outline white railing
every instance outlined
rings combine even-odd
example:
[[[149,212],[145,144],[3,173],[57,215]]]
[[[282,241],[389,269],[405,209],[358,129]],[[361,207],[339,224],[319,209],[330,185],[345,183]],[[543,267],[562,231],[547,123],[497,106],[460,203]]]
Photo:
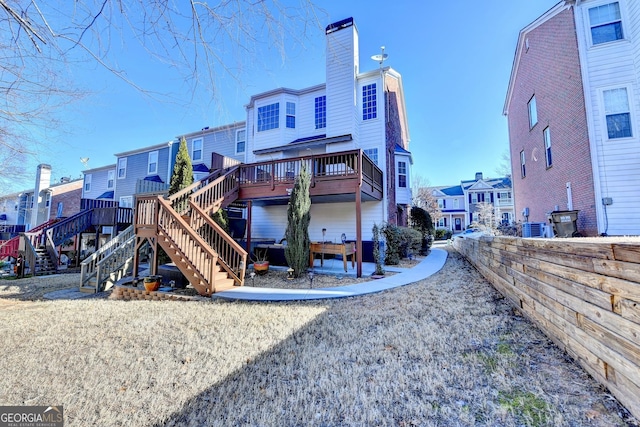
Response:
[[[135,247],[135,241],[134,226],[132,225],[126,229],[108,242],[81,263],[81,280],[80,287],[86,286],[93,278],[96,278],[96,292],[100,291],[103,283],[110,279],[117,279],[125,274],[133,259]]]

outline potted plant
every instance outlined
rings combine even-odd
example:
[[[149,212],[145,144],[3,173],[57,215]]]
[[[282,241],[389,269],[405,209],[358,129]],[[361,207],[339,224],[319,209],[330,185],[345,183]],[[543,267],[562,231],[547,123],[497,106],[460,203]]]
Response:
[[[143,279],[145,290],[150,291],[156,291],[159,289],[161,280],[161,276],[157,275],[152,275],[145,277],[144,280]]]
[[[252,258],[253,262],[253,268],[256,274],[263,275],[267,273],[269,269],[269,263],[267,255],[267,248],[260,252],[257,248],[254,253],[254,257]]]

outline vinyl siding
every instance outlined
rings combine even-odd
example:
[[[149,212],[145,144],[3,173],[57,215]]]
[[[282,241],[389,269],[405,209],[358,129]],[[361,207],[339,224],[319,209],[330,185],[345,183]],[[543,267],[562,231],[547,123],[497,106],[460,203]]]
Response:
[[[97,169],[85,171],[85,180],[87,175],[91,175],[91,188],[89,192],[84,191],[84,183],[82,189],[82,198],[91,199],[95,199],[104,193],[108,191],[115,191],[115,165],[111,169]],[[108,180],[108,174],[109,170],[113,171],[114,175],[114,188],[107,188]]]
[[[355,86],[358,63],[358,53],[357,49],[358,41],[357,31],[355,25],[327,35],[326,62],[326,71],[327,81],[326,85],[327,103],[327,136],[336,136],[354,133],[354,129],[357,121],[353,119],[356,115],[355,111],[357,103],[357,93]]]
[[[325,240],[340,242],[342,232],[346,234],[348,240],[356,240],[355,203],[334,203],[332,204],[313,204],[311,208],[311,222],[309,228],[310,241],[322,241],[322,228],[327,229]],[[278,241],[285,237],[287,220],[287,206],[272,206],[264,207],[254,206],[252,212],[252,238],[266,238]],[[372,235],[371,231],[374,223],[381,225],[384,221],[382,207],[382,202],[368,202],[362,204],[362,240],[372,240]]]
[[[150,151],[158,151],[158,160],[157,175],[167,184],[169,180],[168,173],[169,156],[170,152],[168,145],[162,148],[150,148],[149,151],[145,151],[125,156],[127,158],[126,177],[123,179],[116,179],[116,187],[114,196],[114,200],[118,201],[120,197],[127,196],[131,196],[135,194],[137,180],[142,179],[148,176],[148,156]]]
[[[640,180],[640,95],[637,82],[640,77],[640,68],[637,64],[640,59],[640,7],[637,2],[620,0],[624,40],[591,46],[588,9],[607,2],[597,1],[585,1],[577,8],[576,19],[584,69],[588,117],[593,131],[595,172],[598,180],[596,187],[596,204],[599,210],[599,230],[613,235],[640,234],[640,195],[637,190],[637,184]],[[602,90],[626,87],[630,105],[632,134],[631,138],[608,139],[602,95]],[[613,204],[604,208],[601,203],[602,197],[612,197]]]
[[[205,130],[201,135],[191,135],[186,138],[189,155],[192,156],[193,148],[193,140],[203,138],[202,148],[203,152],[202,156],[202,160],[194,161],[191,163],[198,164],[204,163],[209,169],[211,166],[212,153],[217,153],[234,159],[240,161],[244,161],[244,154],[235,155],[236,130],[245,129],[244,123],[238,123],[240,124],[214,130],[213,132]],[[245,140],[245,153],[247,148]]]

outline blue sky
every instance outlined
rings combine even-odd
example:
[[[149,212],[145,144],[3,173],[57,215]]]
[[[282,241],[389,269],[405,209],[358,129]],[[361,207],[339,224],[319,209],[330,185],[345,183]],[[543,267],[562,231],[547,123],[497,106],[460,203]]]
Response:
[[[325,82],[323,26],[353,15],[359,31],[360,45],[360,67],[363,72],[379,66],[370,58],[384,45],[389,58],[385,64],[402,73],[414,163],[413,172],[423,176],[432,185],[454,185],[480,171],[486,176],[496,176],[502,153],[508,148],[507,123],[502,111],[519,31],[556,4],[556,0],[507,0],[431,2],[340,1],[317,2],[323,10],[318,13],[319,26],[308,29],[304,45],[295,47],[283,57],[266,43],[258,45],[254,55],[246,55],[239,80],[221,71],[219,89],[215,98],[205,91],[199,91],[191,98],[188,87],[174,70],[150,59],[133,43],[122,42],[112,53],[131,78],[147,89],[171,93],[177,102],[158,101],[146,96],[96,65],[87,65],[70,70],[71,77],[92,92],[83,101],[66,107],[62,115],[65,120],[60,134],[46,136],[52,144],[33,159],[34,163],[50,163],[54,179],[64,176],[79,177],[83,168],[80,157],[89,157],[89,167],[93,168],[115,163],[114,154],[168,141],[181,134],[245,119],[245,107],[251,95],[279,87],[299,89]],[[21,188],[34,186],[30,179]]]

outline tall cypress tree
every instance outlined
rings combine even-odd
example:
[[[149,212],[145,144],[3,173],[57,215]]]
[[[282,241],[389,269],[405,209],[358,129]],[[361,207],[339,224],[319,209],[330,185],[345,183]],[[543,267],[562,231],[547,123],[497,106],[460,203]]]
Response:
[[[188,152],[186,139],[182,136],[180,143],[179,149],[177,154],[175,163],[170,181],[170,185],[168,193],[170,195],[174,194],[187,187],[193,183],[193,174],[192,163]]]
[[[301,165],[300,173],[296,178],[290,197],[288,205],[287,214],[288,222],[285,236],[287,241],[287,245],[285,249],[285,256],[289,265],[294,271],[294,276],[298,277],[304,273],[308,265],[310,240],[308,230],[310,222],[310,213],[311,201],[309,192],[310,182],[310,175],[307,170],[304,160]]]

